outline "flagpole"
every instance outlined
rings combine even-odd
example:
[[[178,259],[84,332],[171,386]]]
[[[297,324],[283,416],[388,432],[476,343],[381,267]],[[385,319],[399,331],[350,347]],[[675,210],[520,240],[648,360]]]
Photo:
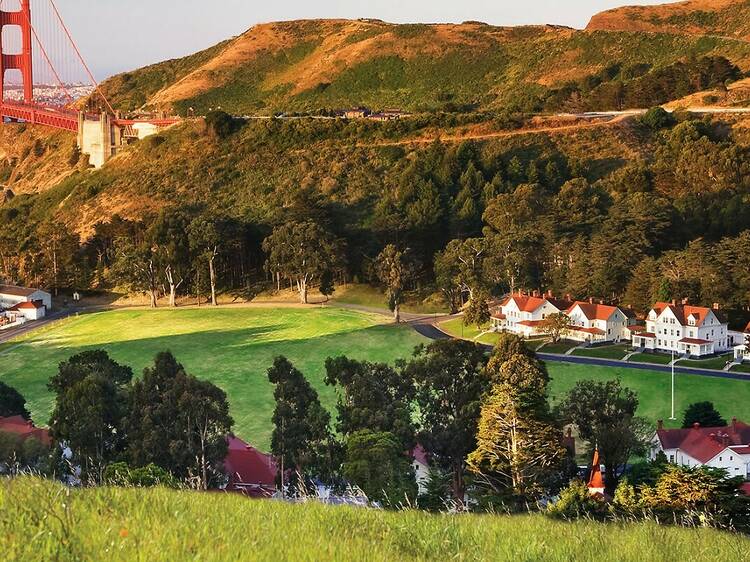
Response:
[[[671,362],[671,415],[670,420],[674,421],[676,419],[675,416],[675,376],[674,353],[672,349],[671,354],[672,361]]]

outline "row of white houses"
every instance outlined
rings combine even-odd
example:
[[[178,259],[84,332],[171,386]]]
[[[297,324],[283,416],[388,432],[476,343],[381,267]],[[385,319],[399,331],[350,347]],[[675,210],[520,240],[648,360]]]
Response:
[[[564,338],[592,344],[632,341],[633,347],[649,351],[672,352],[680,356],[702,357],[735,350],[735,356],[750,359],[750,354],[744,346],[745,339],[750,332],[750,324],[744,333],[731,330],[716,306],[712,308],[691,306],[686,303],[656,303],[648,314],[645,324],[638,324],[635,313],[631,309],[594,302],[573,301],[569,299],[557,299],[550,293],[545,295],[520,293],[508,296],[492,310],[492,328],[496,331],[508,331],[528,338],[547,334],[548,328],[547,321],[551,315],[563,313],[570,318],[570,326]]]

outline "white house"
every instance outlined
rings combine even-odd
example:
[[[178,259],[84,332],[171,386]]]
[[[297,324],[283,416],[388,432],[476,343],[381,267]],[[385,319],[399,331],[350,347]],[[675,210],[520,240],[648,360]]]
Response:
[[[40,302],[48,312],[52,309],[52,298],[50,293],[39,289],[29,288],[7,285],[0,285],[0,309],[10,309],[19,304],[26,303]]]
[[[670,463],[686,466],[705,466],[725,469],[730,477],[741,476],[746,479],[750,477],[750,426],[734,418],[729,426],[721,427],[701,427],[699,423],[688,429],[664,429],[661,420],[652,441],[650,458],[654,459],[659,452],[663,452]]]
[[[416,481],[418,486],[418,490],[420,494],[427,492],[427,486],[430,476],[430,470],[428,456],[426,451],[421,444],[417,444],[415,448],[411,451],[412,465],[414,472]]]
[[[504,299],[497,310],[492,315],[492,325],[494,330],[511,332],[527,338],[544,332],[542,325],[543,321],[551,315],[558,314],[570,308],[571,302],[554,298],[550,293],[541,297],[537,291],[533,295],[513,294]]]
[[[19,303],[8,309],[9,312],[14,313],[28,321],[38,320],[46,316],[46,308],[42,301],[36,300],[37,301]]]
[[[674,303],[657,303],[649,313],[646,322],[646,331],[634,333],[632,337],[634,347],[663,352],[674,352],[679,355],[688,355],[694,357],[700,357],[731,350],[731,343],[728,337],[729,328],[727,323],[719,317],[718,307],[710,308],[685,305],[678,305]]]
[[[629,339],[629,327],[632,323],[631,316],[618,307],[601,304],[596,304],[591,301],[583,302],[575,302],[566,312],[571,323],[567,338],[576,341],[595,343],[606,342],[618,342]]]

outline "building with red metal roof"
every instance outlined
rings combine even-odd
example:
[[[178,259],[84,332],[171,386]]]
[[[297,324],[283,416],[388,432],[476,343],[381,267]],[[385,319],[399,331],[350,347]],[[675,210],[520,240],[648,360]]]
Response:
[[[240,493],[253,497],[271,497],[276,491],[276,480],[278,472],[278,468],[275,458],[271,455],[263,453],[237,437],[230,435],[228,439],[228,450],[224,463],[224,468],[229,480],[225,490]]]
[[[23,441],[33,438],[48,446],[51,444],[51,440],[48,429],[39,428],[34,425],[32,421],[27,420],[19,415],[7,417],[0,417],[0,433],[6,433],[16,435]]]
[[[661,420],[652,441],[651,459],[655,458],[659,452],[663,452],[670,463],[687,466],[706,466],[725,469],[730,476],[741,476],[747,479],[750,472],[750,426],[734,418],[730,425],[722,427],[701,427],[699,423],[688,429],[664,429]]]

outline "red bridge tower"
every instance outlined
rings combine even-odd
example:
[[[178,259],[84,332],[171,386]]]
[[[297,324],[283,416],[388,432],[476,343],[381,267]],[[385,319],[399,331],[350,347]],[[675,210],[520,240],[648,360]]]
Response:
[[[33,72],[32,49],[32,32],[30,0],[21,0],[21,10],[13,12],[0,11],[0,102],[2,98],[6,71],[15,69],[21,72],[23,81],[24,103],[29,104],[33,102]],[[22,52],[15,54],[5,54],[1,39],[3,27],[8,25],[20,27],[22,36]]]

